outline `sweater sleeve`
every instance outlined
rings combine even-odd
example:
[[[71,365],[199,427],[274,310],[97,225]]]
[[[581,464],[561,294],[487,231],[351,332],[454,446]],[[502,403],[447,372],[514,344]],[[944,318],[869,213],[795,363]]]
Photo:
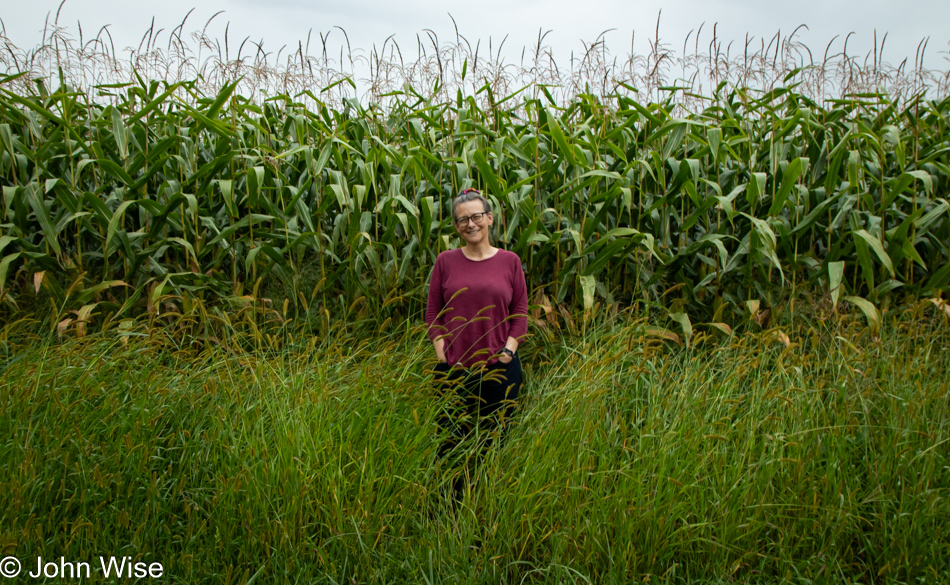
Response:
[[[528,306],[526,282],[520,258],[515,254],[515,259],[512,278],[512,300],[509,309],[509,313],[512,317],[511,327],[509,332],[509,336],[521,341],[527,333],[527,312]]]
[[[427,331],[430,341],[434,342],[437,337],[445,333],[445,328],[442,323],[440,313],[444,307],[445,302],[442,294],[443,264],[442,258],[437,257],[430,278],[425,317],[425,322],[429,326]]]

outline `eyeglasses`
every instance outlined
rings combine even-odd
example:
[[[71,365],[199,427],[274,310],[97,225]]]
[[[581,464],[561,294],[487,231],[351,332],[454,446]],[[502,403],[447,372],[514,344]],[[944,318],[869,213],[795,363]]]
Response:
[[[481,213],[477,213],[464,217],[456,219],[455,222],[459,227],[463,227],[467,226],[470,220],[476,224],[479,224],[488,212]],[[460,196],[470,193],[474,193],[481,196],[480,190],[473,188],[467,188],[459,193]]]
[[[462,217],[455,220],[455,222],[459,227],[463,227],[467,226],[470,221],[476,224],[479,224],[487,214],[487,212],[483,212],[479,213],[476,213],[469,216]]]

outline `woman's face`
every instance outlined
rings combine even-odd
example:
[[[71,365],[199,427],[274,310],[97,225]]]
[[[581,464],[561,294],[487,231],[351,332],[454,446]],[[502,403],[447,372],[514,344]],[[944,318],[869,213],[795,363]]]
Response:
[[[469,218],[477,214],[483,214],[478,223],[470,218],[465,225],[461,225],[456,221],[455,226],[462,239],[469,245],[478,245],[487,240],[490,228],[492,224],[493,220],[492,214],[485,212],[482,202],[476,200],[462,203],[456,208],[455,213],[456,219],[462,219]]]

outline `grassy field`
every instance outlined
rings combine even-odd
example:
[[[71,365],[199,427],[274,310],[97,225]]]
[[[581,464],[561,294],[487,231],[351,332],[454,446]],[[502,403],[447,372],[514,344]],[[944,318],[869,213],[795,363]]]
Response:
[[[697,336],[688,350],[657,337],[645,322],[622,317],[563,336],[536,326],[523,349],[527,380],[520,412],[508,440],[475,465],[463,504],[452,508],[441,495],[456,471],[436,465],[438,399],[430,387],[431,350],[421,329],[406,324],[372,336],[336,328],[317,338],[285,327],[247,352],[234,339],[203,348],[187,347],[171,329],[134,327],[55,342],[29,337],[30,323],[5,326],[0,394],[0,548],[30,567],[36,557],[88,560],[107,554],[163,563],[168,583],[417,583],[874,583],[937,582],[950,578],[950,329],[941,313],[926,302],[887,322],[879,332],[867,328],[863,317],[799,316],[800,325],[717,337]]]

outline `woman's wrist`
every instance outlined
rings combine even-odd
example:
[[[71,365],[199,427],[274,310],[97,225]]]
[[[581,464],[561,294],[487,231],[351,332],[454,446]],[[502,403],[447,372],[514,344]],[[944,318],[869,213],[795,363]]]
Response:
[[[497,353],[497,358],[500,363],[506,364],[510,363],[514,360],[515,356],[515,352],[510,349],[511,348],[504,347]]]

